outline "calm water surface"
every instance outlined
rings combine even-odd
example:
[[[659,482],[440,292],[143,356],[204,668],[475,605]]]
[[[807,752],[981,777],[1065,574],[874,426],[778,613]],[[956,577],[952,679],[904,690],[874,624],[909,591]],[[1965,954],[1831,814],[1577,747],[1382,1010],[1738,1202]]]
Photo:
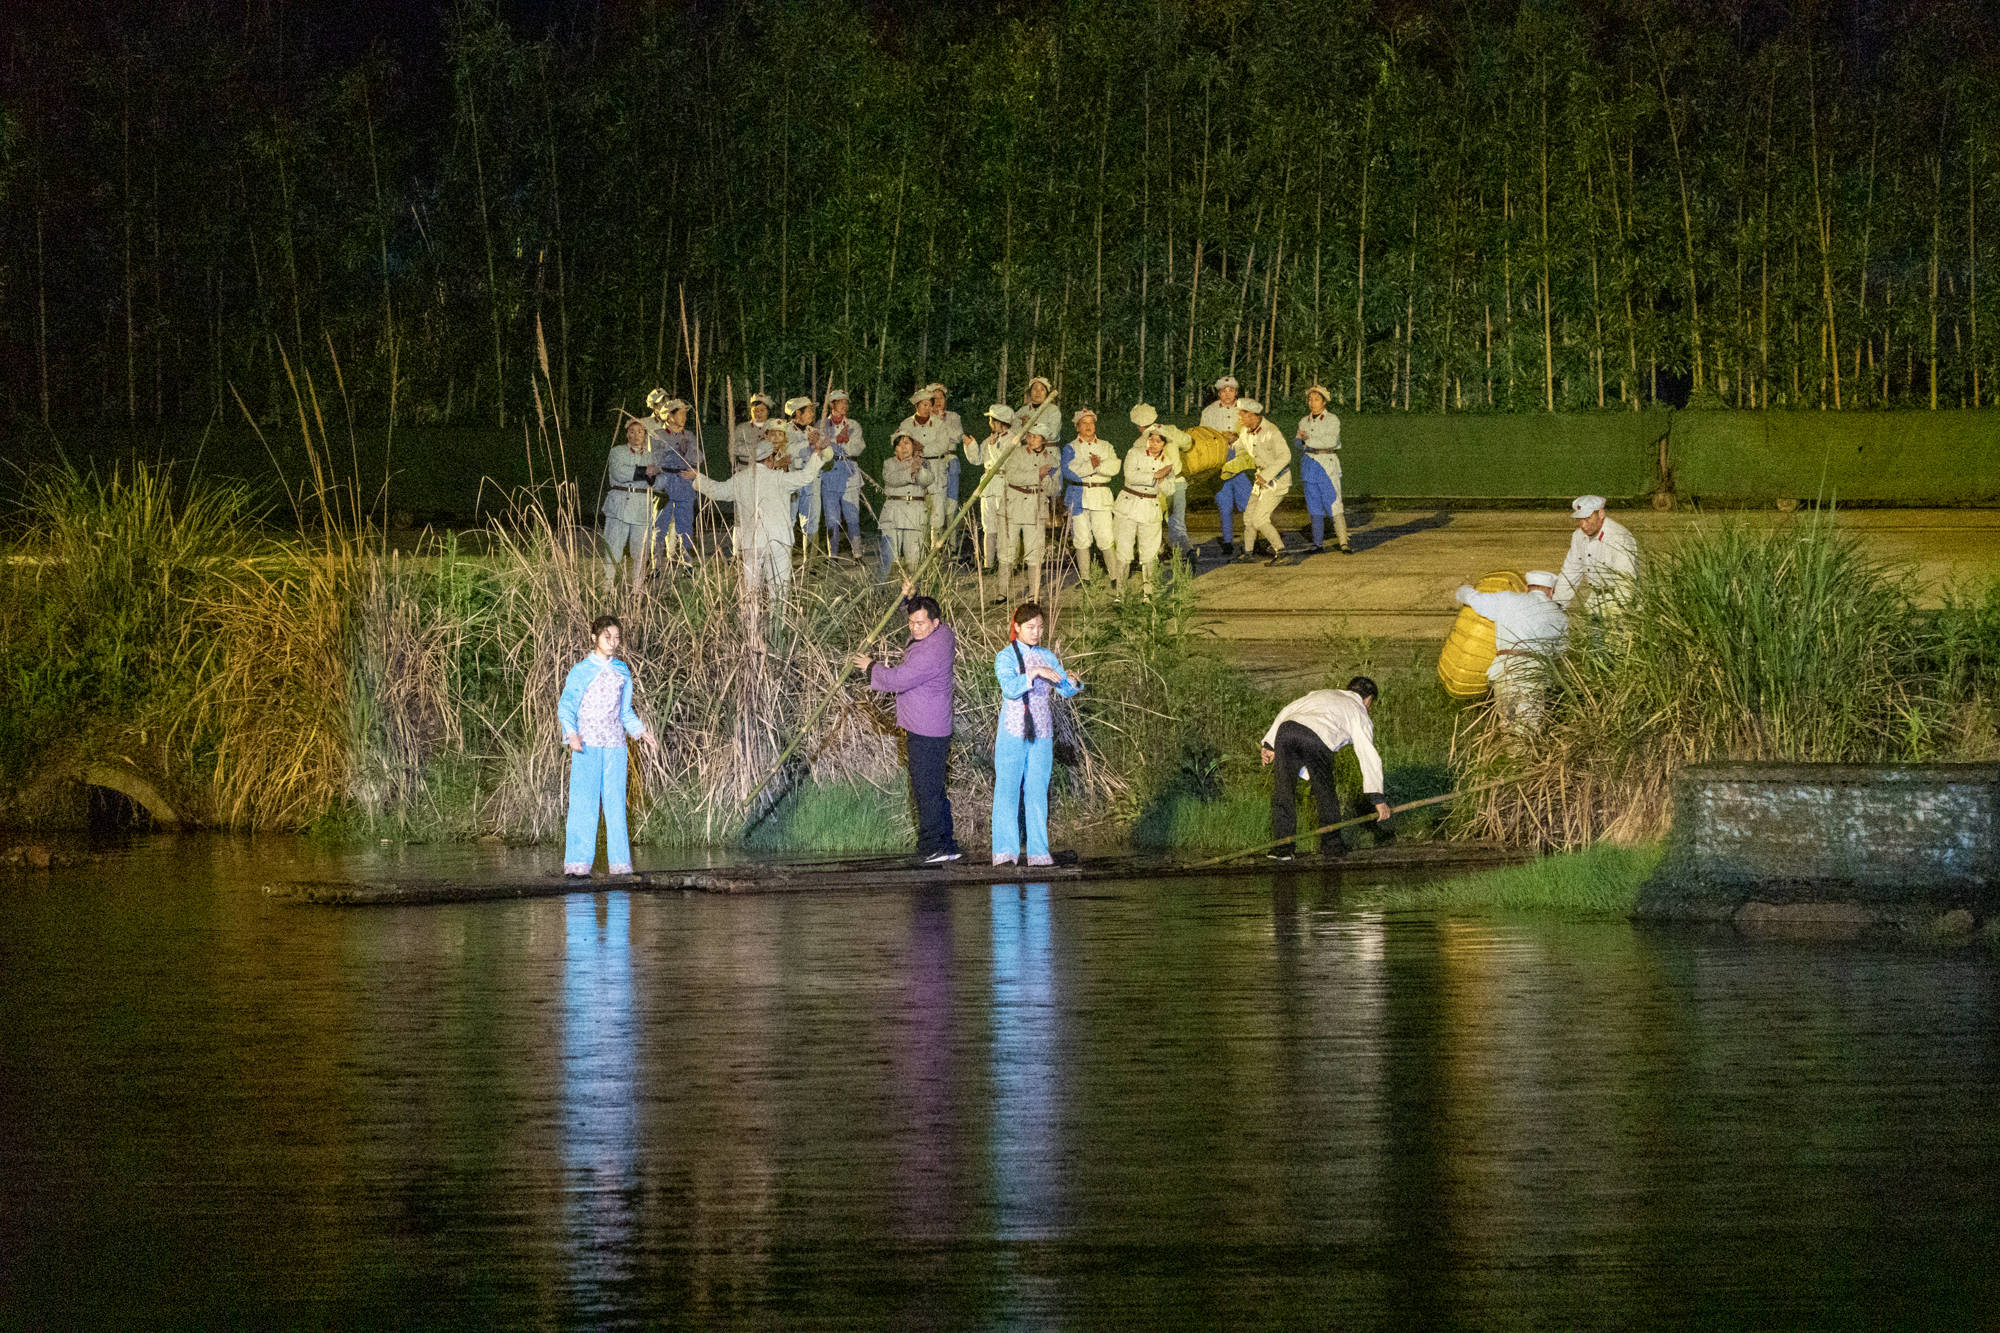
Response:
[[[259,887],[332,860],[292,841],[194,840],[145,844],[98,868],[0,886],[0,1325],[579,1325],[703,1321],[951,1327],[1272,1322],[1337,1326],[1993,1326],[2000,1321],[2000,969],[1990,951],[1775,944],[1602,925],[1379,914],[1366,887],[1294,880],[998,888],[740,900],[622,894],[448,907],[348,910],[284,906]],[[455,851],[397,858],[457,868],[498,853]]]

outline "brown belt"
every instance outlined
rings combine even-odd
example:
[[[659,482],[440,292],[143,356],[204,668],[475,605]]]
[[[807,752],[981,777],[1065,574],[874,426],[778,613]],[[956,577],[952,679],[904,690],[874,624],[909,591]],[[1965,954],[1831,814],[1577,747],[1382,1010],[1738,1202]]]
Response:
[[[1150,490],[1131,485],[1127,485],[1124,489],[1123,493],[1149,498],[1157,498],[1157,489]]]
[[[1009,489],[1025,495],[1035,495],[1040,493],[1040,487],[1024,487],[1008,483]]]

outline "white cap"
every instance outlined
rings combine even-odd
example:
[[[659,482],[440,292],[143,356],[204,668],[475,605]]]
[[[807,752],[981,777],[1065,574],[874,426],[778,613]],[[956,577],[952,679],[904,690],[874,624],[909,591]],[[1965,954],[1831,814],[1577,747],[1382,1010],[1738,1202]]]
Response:
[[[1142,429],[1152,426],[1158,421],[1158,412],[1152,405],[1145,403],[1136,404],[1130,411],[1129,418],[1133,425]]]
[[[1047,433],[1047,428],[1038,424],[1030,427],[1024,432],[1023,438],[1035,438],[1047,443],[1050,437]]]
[[[760,462],[770,459],[776,454],[776,448],[767,437],[760,436],[755,451],[754,460]]]
[[[1238,411],[1248,412],[1254,415],[1263,416],[1263,406],[1259,401],[1252,398],[1239,398],[1235,405]]]
[[[1217,380],[1213,386],[1218,392],[1224,388],[1240,389],[1240,385],[1236,378],[1230,375],[1224,375]]]
[[[1334,397],[1322,384],[1314,383],[1304,391],[1307,396],[1316,393],[1320,395],[1324,402],[1330,403]]]
[[[923,392],[929,395],[935,396],[940,395],[948,396],[948,390],[946,386],[941,383],[933,382],[924,388]]]
[[[648,395],[645,401],[648,409],[657,409],[668,399],[667,390],[655,387]]]
[[[775,405],[773,398],[761,391],[751,394],[747,401],[748,405],[756,405],[760,403],[768,409]]]
[[[900,429],[892,433],[889,442],[890,453],[894,453],[898,440],[909,439],[921,454],[921,443],[914,434],[907,430]]]
[[[849,395],[845,389],[830,389],[826,395],[825,401],[829,405],[836,401],[849,401]]]
[[[1072,424],[1079,424],[1086,416],[1095,422],[1098,415],[1094,409],[1087,407],[1079,407],[1072,413]]]
[[[932,392],[930,386],[924,386],[913,392],[908,400],[913,406],[926,404],[931,400]]]
[[[1047,377],[1038,375],[1031,378],[1027,387],[1031,388],[1038,383],[1042,385],[1045,390],[1053,392],[1053,384]]]
[[[676,411],[683,411],[690,410],[690,404],[676,397],[677,398],[668,398],[663,402],[656,404],[652,404],[656,410],[669,415]]]
[[[1557,577],[1554,573],[1544,570],[1529,570],[1524,577],[1524,581],[1529,588],[1544,588],[1553,590],[1557,584]]]
[[[1158,438],[1165,442],[1167,436],[1167,428],[1163,423],[1152,422],[1143,427],[1140,432],[1141,438]]]
[[[1010,425],[1015,421],[1015,412],[1011,407],[1005,404],[992,404],[987,410],[986,415],[989,420],[997,421],[1003,424]]]
[[[1574,518],[1581,519],[1606,507],[1607,502],[1604,496],[1597,495],[1583,495],[1572,500],[1572,513]]]
[[[785,415],[790,416],[805,408],[815,406],[812,398],[801,396],[795,396],[786,400],[784,407]]]
[[[787,438],[788,422],[781,418],[773,416],[768,418],[761,424],[763,433],[768,436],[774,434]]]

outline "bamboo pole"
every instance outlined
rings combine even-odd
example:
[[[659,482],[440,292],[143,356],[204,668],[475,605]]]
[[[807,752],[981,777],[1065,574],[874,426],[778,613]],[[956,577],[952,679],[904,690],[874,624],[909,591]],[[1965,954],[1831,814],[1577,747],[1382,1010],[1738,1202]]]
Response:
[[[1203,869],[1295,842],[1300,837],[1321,835],[1368,823],[1381,822],[1382,817],[1377,811],[1365,815],[1325,825],[1288,838],[1277,839],[1190,864],[1185,869]],[[1487,783],[1390,807],[1390,816],[1414,809],[1444,803],[1462,796],[1474,795],[1506,784],[1506,779]]]

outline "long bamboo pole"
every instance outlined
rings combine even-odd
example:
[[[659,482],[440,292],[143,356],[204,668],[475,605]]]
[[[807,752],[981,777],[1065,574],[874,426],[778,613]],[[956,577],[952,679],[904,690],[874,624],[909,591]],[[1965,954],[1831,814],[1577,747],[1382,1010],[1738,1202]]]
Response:
[[[1220,856],[1193,863],[1185,868],[1190,869],[1206,868],[1294,842],[1297,837],[1320,835],[1368,823],[1379,822],[1382,817],[1375,811],[1365,815],[1326,825],[1291,838],[1283,838],[1230,852]],[[1461,796],[1476,794],[1504,784],[1506,780],[1497,780],[1474,787],[1460,789],[1437,796],[1422,799],[1391,807],[1390,815],[1446,802]]]

